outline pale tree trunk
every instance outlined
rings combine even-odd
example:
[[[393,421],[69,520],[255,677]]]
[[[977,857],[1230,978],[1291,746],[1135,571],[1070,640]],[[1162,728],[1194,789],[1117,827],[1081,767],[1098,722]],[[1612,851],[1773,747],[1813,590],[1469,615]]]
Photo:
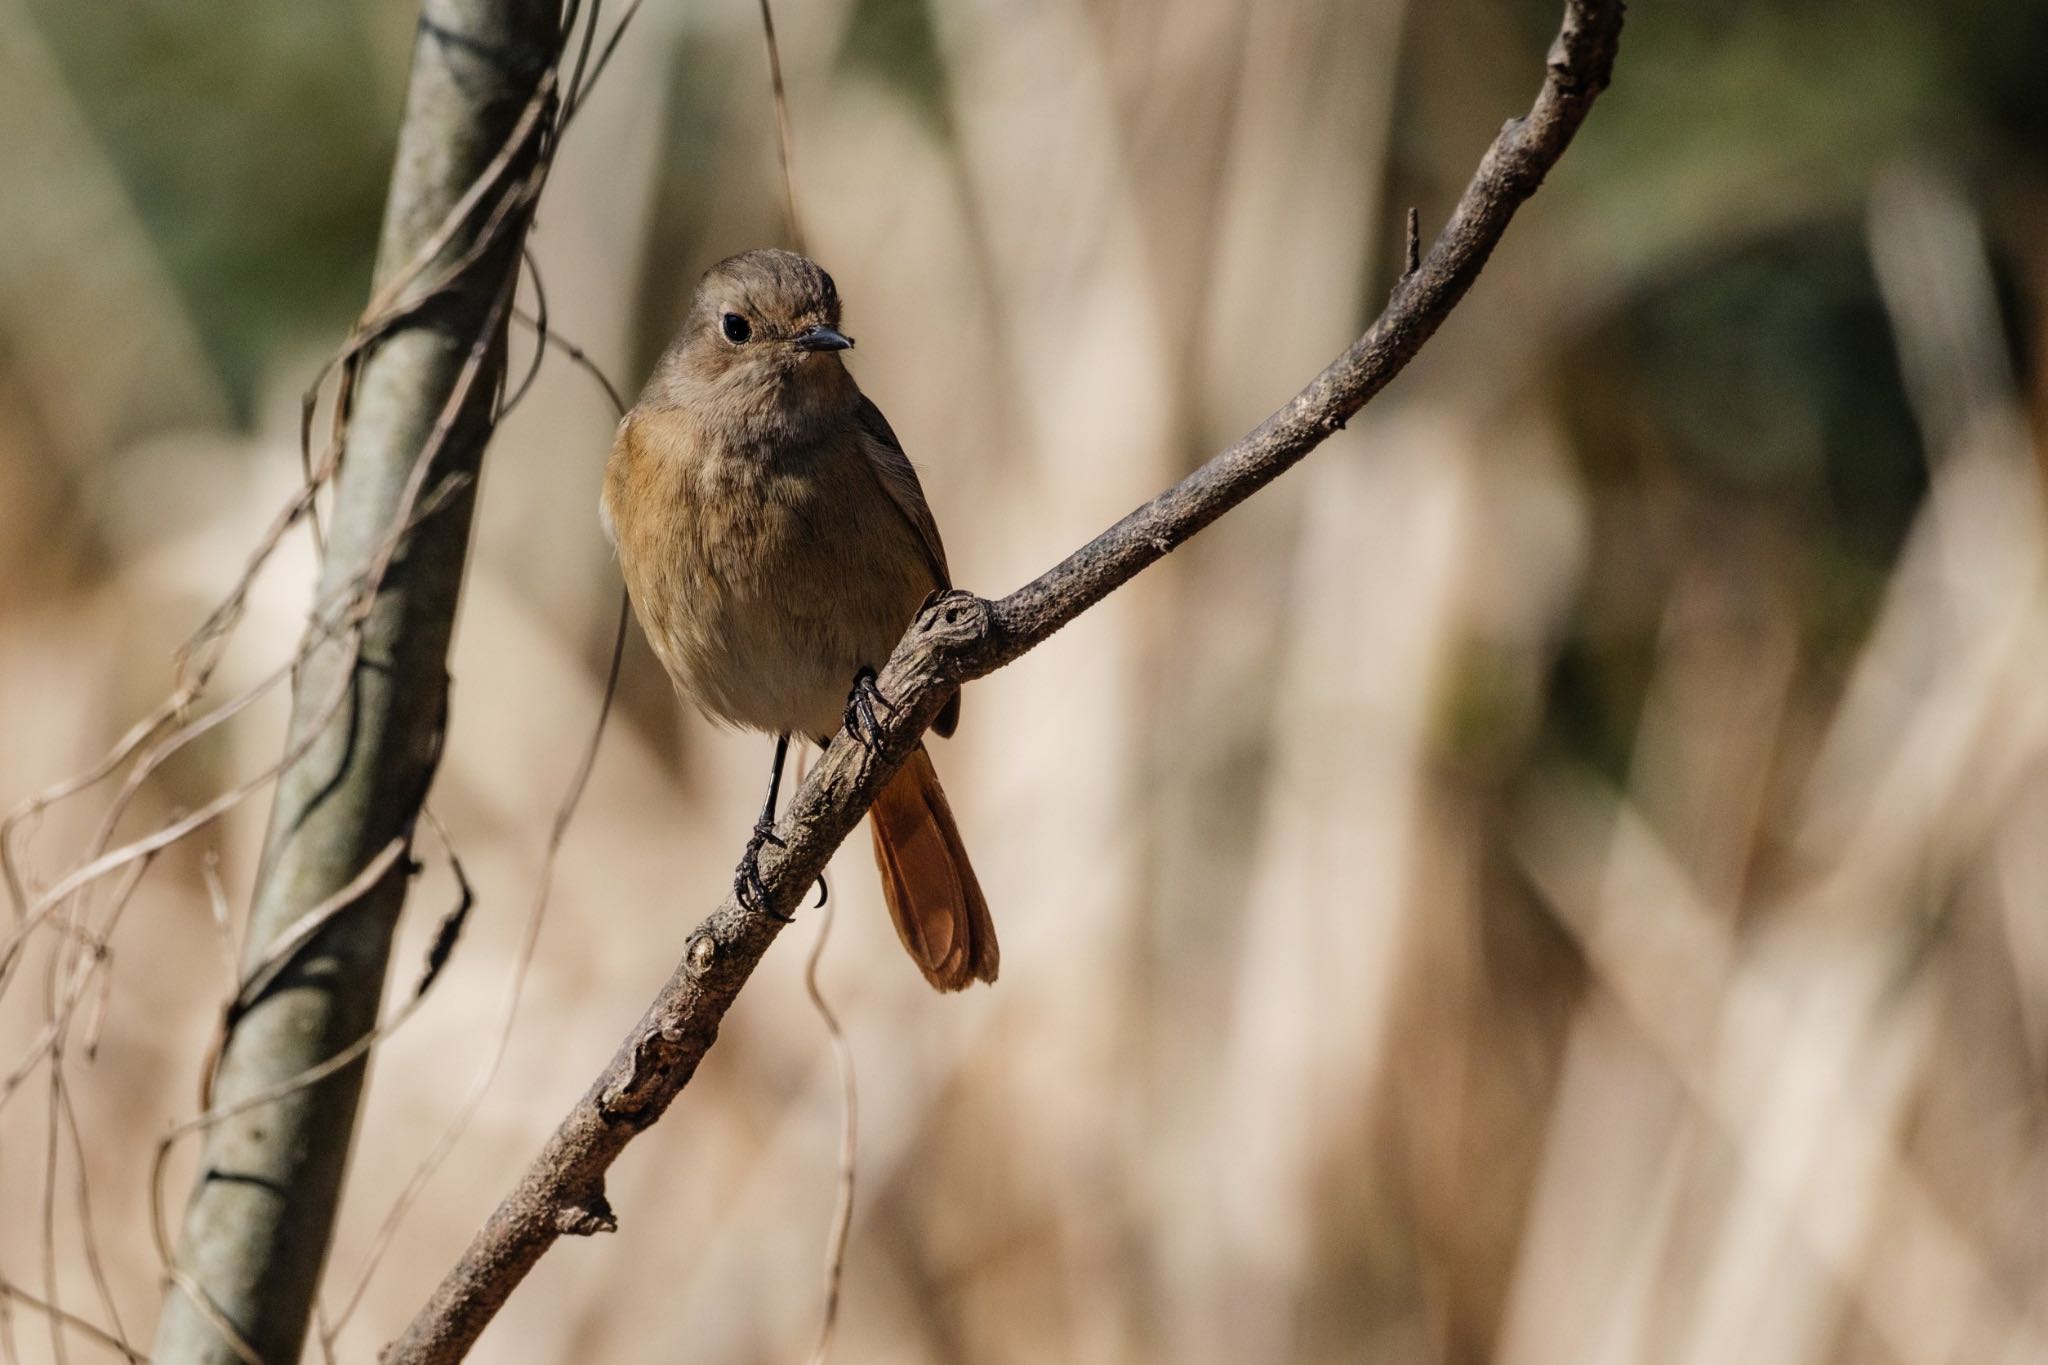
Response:
[[[386,552],[394,526],[416,516],[363,620],[359,652],[338,636],[317,647],[297,673],[288,749],[305,748],[279,780],[250,915],[245,975],[265,960],[297,919],[342,891],[394,841],[408,841],[436,763],[447,706],[447,654],[469,538],[473,490],[504,370],[504,330],[530,199],[491,191],[459,223],[401,297],[417,293],[480,246],[454,282],[392,326],[361,362],[326,539],[319,601],[337,603]],[[279,1365],[298,1360],[331,1232],[365,1071],[360,1059],[320,1081],[232,1116],[209,1132],[151,1357],[161,1365],[255,1359]],[[559,43],[556,0],[428,0],[424,3],[378,258],[377,291],[397,281],[481,175],[507,192],[531,173],[548,119],[541,102]],[[400,855],[362,896],[341,910],[232,1024],[212,1097],[223,1108],[282,1084],[342,1051],[375,1026],[392,934],[409,880],[410,858]],[[414,479],[417,457],[438,443],[422,482]]]

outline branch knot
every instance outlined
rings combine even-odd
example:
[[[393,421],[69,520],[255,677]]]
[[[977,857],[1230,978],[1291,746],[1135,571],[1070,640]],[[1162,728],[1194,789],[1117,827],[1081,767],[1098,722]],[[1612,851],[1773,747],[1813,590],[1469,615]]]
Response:
[[[986,635],[994,626],[993,604],[972,593],[958,588],[931,593],[920,610],[917,620],[919,631],[939,647],[972,642]]]
[[[915,621],[915,649],[928,657],[931,669],[953,682],[961,682],[967,656],[993,636],[997,629],[996,605],[968,591],[951,589],[928,596]]]
[[[692,971],[700,975],[710,970],[717,957],[717,943],[710,933],[699,933],[690,942],[687,952],[687,961]]]
[[[591,1236],[601,1233],[616,1232],[618,1227],[616,1216],[601,1187],[557,1207],[555,1214],[555,1227],[560,1234],[573,1236]]]

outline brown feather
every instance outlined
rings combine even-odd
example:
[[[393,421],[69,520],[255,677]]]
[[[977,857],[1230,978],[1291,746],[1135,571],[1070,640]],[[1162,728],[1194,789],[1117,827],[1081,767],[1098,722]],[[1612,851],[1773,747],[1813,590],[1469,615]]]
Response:
[[[952,587],[942,540],[914,467],[879,407],[863,394],[854,411],[855,422],[865,437],[862,450],[883,489],[917,532],[927,563],[939,588]]]
[[[855,410],[855,421],[865,438],[861,447],[879,485],[915,530],[937,587],[944,590],[952,586],[942,540],[914,467],[878,405],[863,395]],[[957,726],[962,708],[958,691],[947,702],[931,726],[942,737],[951,737]]]
[[[926,751],[920,745],[875,801],[871,814],[874,849],[886,901],[901,941],[929,982],[940,991],[961,990],[976,980],[995,982],[999,965],[999,950],[991,917],[943,791]]]

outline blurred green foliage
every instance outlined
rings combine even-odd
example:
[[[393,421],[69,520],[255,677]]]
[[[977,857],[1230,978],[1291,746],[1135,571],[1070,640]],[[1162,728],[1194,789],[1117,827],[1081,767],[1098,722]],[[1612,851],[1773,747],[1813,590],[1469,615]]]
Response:
[[[398,112],[396,84],[388,78],[389,62],[353,5],[280,4],[248,0],[189,5],[77,5],[38,0],[31,10],[184,301],[228,393],[246,417],[255,387],[271,375],[279,349],[340,332],[366,294]]]
[[[934,132],[949,138],[952,134],[949,82],[929,0],[857,0],[837,60],[842,73],[872,81],[901,98]]]
[[[1975,183],[1988,216],[2048,166],[2048,88],[2037,59],[2048,47],[2048,6],[2036,3],[1778,0],[1632,5],[1619,80],[1555,179],[1614,293],[1557,369],[1556,397],[1569,420],[1596,506],[1585,592],[1551,669],[1537,745],[1626,780],[1637,720],[1666,623],[1656,612],[1680,574],[1701,570],[1797,606],[1804,673],[1825,689],[1862,639],[1927,484],[1927,456],[1908,403],[1863,232],[1870,184],[1904,159],[1929,160]],[[1546,42],[1556,6],[1529,0],[1520,6],[1529,44]],[[2010,293],[2021,266],[1994,234],[1993,251]],[[1759,538],[1774,550],[1757,562]]]

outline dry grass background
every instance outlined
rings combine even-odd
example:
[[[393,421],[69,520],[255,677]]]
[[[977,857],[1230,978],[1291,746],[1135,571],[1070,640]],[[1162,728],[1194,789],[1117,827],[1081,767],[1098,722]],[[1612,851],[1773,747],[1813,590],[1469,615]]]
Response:
[[[2048,1362],[2048,652],[2039,435],[2048,393],[2041,123],[1920,53],[1937,9],[1896,3],[1849,15],[1802,5],[1639,6],[1609,99],[1429,354],[1303,468],[969,698],[962,734],[937,754],[1005,936],[1002,984],[942,1001],[900,957],[859,841],[832,878],[841,913],[824,975],[861,1070],[861,1183],[837,1358],[900,1361]],[[1549,6],[1316,1],[954,6],[798,0],[780,11],[806,235],[843,287],[859,373],[917,459],[963,584],[1003,591],[1061,556],[1275,405],[1349,337],[1392,277],[1405,205],[1440,216],[1492,129],[1533,90]],[[166,688],[168,661],[297,480],[297,395],[340,322],[322,313],[236,370],[154,187],[123,163],[75,17],[9,0],[0,19],[0,287],[0,795],[8,804],[85,766]],[[594,516],[611,412],[588,377],[553,361],[491,451],[454,666],[454,729],[434,797],[483,899],[446,979],[374,1065],[326,1300],[346,1302],[388,1207],[492,1050],[545,831],[599,701],[617,581]],[[548,1257],[478,1348],[489,1361],[791,1360],[809,1345],[837,1143],[837,1082],[798,977],[812,927],[800,922],[747,990],[685,1102],[613,1171],[620,1233]],[[570,839],[503,1073],[336,1337],[338,1359],[366,1360],[394,1333],[669,970],[688,926],[721,893],[751,817],[768,746],[683,715],[637,639],[594,783]],[[535,238],[556,324],[631,388],[709,260],[777,236],[780,184],[752,5],[649,5],[564,150]],[[210,849],[239,909],[261,832],[259,805],[163,858],[115,936],[100,1045],[65,1057],[81,1142],[52,1120],[46,1067],[0,1099],[0,1277],[106,1324],[88,1267],[78,1175],[124,1331],[146,1342],[161,1273],[147,1230],[149,1151],[194,1106],[200,1061],[232,981],[201,873]],[[283,710],[266,704],[165,772],[133,818],[162,820],[275,757]],[[370,5],[333,7],[355,42],[295,56],[384,121],[396,116],[404,26]],[[224,696],[282,658],[301,630],[312,557],[302,544],[267,572],[221,679]],[[452,884],[430,839],[392,989],[406,990]],[[0,1006],[6,1072],[43,1020],[45,940]],[[43,1317],[0,1296],[0,1356],[51,1359]],[[35,830],[36,868],[53,876],[95,812],[69,806]],[[375,166],[342,129],[283,124],[310,157]]]

